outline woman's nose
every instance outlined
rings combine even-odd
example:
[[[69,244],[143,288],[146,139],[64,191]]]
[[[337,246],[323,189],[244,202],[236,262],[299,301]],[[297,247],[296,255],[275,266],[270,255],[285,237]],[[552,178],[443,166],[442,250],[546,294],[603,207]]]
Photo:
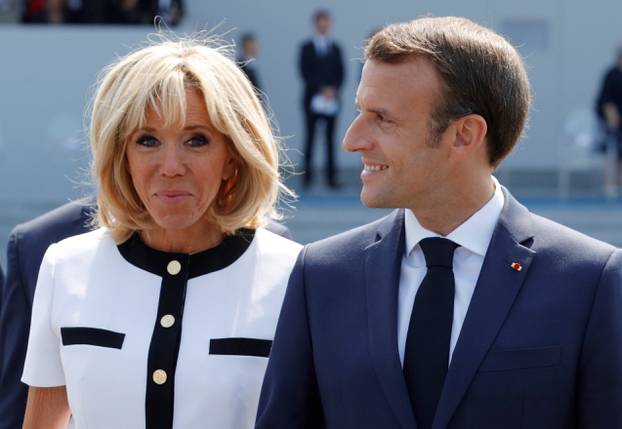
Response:
[[[165,146],[161,168],[161,175],[171,177],[182,175],[184,174],[186,169],[183,157],[182,150],[175,145],[166,145]]]

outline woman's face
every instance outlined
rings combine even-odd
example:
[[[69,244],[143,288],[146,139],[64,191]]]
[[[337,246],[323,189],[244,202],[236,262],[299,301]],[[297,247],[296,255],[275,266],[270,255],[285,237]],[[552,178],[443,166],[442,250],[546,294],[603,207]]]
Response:
[[[234,174],[234,164],[228,148],[225,136],[214,129],[210,121],[202,93],[189,87],[186,91],[187,109],[185,127],[175,125],[164,127],[164,121],[151,109],[146,112],[146,123],[144,128],[135,131],[130,137],[126,152],[129,171],[134,187],[147,210],[158,227],[166,231],[189,232],[195,229],[205,227],[204,215],[210,206],[215,203],[221,183]]]

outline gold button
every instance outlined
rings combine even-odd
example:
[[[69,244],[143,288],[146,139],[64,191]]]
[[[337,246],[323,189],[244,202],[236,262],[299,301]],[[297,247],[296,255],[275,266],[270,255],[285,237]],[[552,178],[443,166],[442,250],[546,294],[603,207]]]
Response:
[[[152,375],[153,380],[155,384],[161,385],[167,382],[167,373],[163,370],[161,369],[157,369],[159,370],[154,371]]]
[[[169,262],[167,266],[167,270],[169,274],[174,275],[178,274],[181,270],[181,264],[177,260],[173,260]]]
[[[166,314],[160,319],[160,323],[162,327],[167,328],[169,328],[174,325],[175,321],[175,317],[174,316],[170,314]]]

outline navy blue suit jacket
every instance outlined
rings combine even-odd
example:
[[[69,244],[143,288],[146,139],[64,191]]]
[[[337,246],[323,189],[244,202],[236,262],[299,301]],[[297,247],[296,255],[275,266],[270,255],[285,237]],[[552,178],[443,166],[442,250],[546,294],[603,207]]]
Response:
[[[492,238],[453,356],[437,409],[433,429],[501,429],[622,428],[622,251],[531,213],[505,192],[506,202]],[[417,428],[398,355],[397,334],[398,286],[401,260],[404,250],[403,210],[399,210],[376,222],[307,246],[300,255],[287,290],[260,399],[256,428],[408,429]],[[520,271],[510,267],[516,261],[523,267]]]
[[[21,428],[27,397],[27,386],[20,382],[26,352],[32,304],[40,263],[48,246],[67,237],[88,231],[89,213],[89,200],[79,200],[62,206],[28,222],[15,227],[10,235],[7,250],[7,275],[5,287],[1,290],[3,303],[0,313],[0,338],[2,351],[0,365],[0,429],[14,429]]]

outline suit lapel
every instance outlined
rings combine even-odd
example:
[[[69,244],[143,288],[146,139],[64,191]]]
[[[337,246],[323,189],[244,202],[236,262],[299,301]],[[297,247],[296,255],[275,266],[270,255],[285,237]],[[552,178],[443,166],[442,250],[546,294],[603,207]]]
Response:
[[[535,252],[523,244],[531,240],[530,214],[526,208],[521,205],[503,188],[506,201],[486,254],[476,287],[453,355],[436,413],[433,429],[442,429],[446,428],[504,322],[529,270]],[[521,270],[511,266],[514,262],[520,263]]]
[[[365,273],[368,322],[371,354],[374,368],[385,395],[397,419],[404,429],[416,428],[414,417],[398,353],[397,336],[397,312],[398,290],[402,255],[404,251],[404,215],[403,210],[399,210],[380,224],[375,241],[365,249]]]

